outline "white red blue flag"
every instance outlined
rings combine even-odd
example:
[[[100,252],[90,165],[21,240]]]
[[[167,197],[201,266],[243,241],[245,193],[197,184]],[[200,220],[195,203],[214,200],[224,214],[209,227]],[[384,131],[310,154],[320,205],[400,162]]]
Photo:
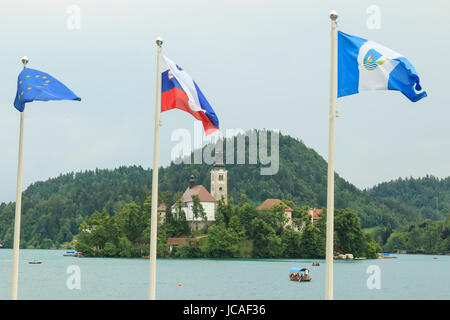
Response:
[[[214,111],[197,85],[194,81],[183,69],[168,58],[163,55],[163,65],[161,89],[161,112],[173,109],[178,109],[183,110],[189,113],[197,119],[202,121],[206,136],[219,129],[219,121]]]

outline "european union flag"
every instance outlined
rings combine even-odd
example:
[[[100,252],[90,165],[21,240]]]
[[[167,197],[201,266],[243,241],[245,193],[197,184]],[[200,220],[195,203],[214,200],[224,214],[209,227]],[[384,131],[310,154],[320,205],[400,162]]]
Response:
[[[72,91],[59,81],[45,72],[28,68],[24,68],[18,78],[18,87],[14,103],[14,107],[21,112],[23,112],[25,108],[25,103],[37,100],[39,101],[60,100],[76,100],[81,101],[81,98],[75,95]]]

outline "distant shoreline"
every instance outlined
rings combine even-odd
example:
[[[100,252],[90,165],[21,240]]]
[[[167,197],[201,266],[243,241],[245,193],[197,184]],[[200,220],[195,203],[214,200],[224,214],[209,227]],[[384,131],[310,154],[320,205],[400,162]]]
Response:
[[[222,257],[210,257],[212,258],[204,257],[181,258],[179,257],[157,257],[158,260],[162,259],[165,260],[231,260],[242,261],[249,260],[247,261],[260,260],[286,260],[284,261],[295,260],[310,261],[311,263],[316,262],[325,263],[325,258],[258,258]],[[431,254],[416,252],[409,252],[405,253],[387,253],[394,256],[420,255],[434,257],[443,257],[450,256],[450,253],[446,254]],[[123,259],[138,259],[147,260],[150,258],[144,257],[124,257],[116,256],[112,257],[104,256],[84,256],[82,257],[64,257],[67,258],[82,258]],[[375,260],[380,260],[383,258],[369,258],[365,259],[333,259],[333,261],[359,261],[357,262],[368,260],[372,261]],[[19,249],[22,250],[32,250],[55,251],[59,251],[63,252],[69,249],[50,249],[30,248],[25,249]],[[11,250],[12,252],[12,248],[6,248],[4,247],[0,249]]]

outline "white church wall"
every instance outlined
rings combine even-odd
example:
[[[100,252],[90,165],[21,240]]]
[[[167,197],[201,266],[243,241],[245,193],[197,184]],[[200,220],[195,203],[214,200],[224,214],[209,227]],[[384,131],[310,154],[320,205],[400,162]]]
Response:
[[[203,207],[205,211],[207,217],[207,221],[215,221],[215,207],[216,203],[214,202],[200,202]],[[192,207],[193,207],[193,202],[187,202],[185,207],[182,208],[186,216],[186,220],[189,221],[194,221],[194,218]],[[199,217],[195,219],[195,221],[200,221],[204,220],[200,217]]]

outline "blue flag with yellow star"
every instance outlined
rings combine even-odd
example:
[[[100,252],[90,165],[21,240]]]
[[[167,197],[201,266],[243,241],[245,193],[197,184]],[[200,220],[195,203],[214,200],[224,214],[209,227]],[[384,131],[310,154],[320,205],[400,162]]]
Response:
[[[14,107],[21,112],[23,112],[25,108],[25,103],[37,100],[39,101],[60,100],[74,100],[81,101],[81,98],[76,95],[62,83],[53,77],[46,73],[41,71],[28,68],[24,68],[20,74],[19,73],[17,91],[14,103]]]

